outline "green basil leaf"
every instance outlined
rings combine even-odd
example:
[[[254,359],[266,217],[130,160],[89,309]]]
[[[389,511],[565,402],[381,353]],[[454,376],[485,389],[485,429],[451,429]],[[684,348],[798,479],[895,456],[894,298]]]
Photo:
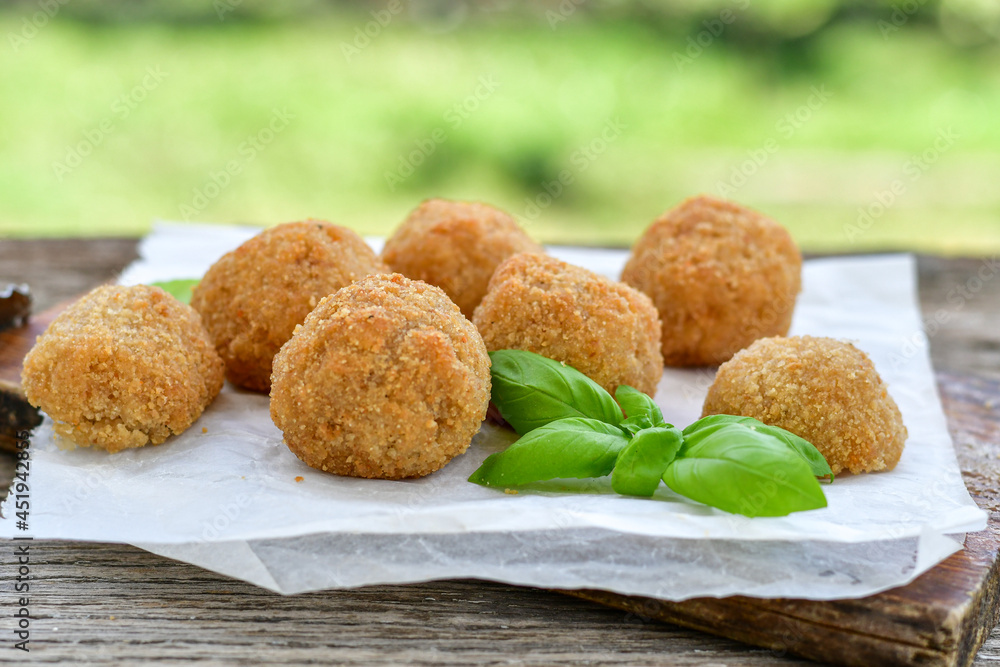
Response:
[[[710,433],[701,437],[666,469],[662,479],[672,490],[686,497],[723,510],[748,516],[784,516],[792,512],[821,508],[827,505],[822,489],[806,460],[784,442],[771,435],[753,430],[741,423],[710,425]]]
[[[649,416],[645,415],[638,415],[633,417],[629,417],[621,422],[618,426],[629,434],[634,435],[643,430],[657,426]]]
[[[646,415],[654,426],[663,425],[664,421],[661,410],[650,396],[632,387],[625,385],[619,385],[615,393],[615,398],[628,418]]]
[[[688,450],[698,445],[705,439],[711,436],[721,429],[735,424],[739,425],[742,417],[727,415],[712,415],[698,420],[683,429],[684,444],[679,455],[684,456]]]
[[[832,483],[834,476],[825,458],[818,449],[806,440],[782,428],[765,424],[759,420],[749,417],[726,415],[712,415],[703,418],[693,423],[684,429],[685,445],[685,450],[721,428],[733,424],[738,424],[755,431],[775,437],[800,456],[806,461],[815,476],[820,477],[829,477]]]
[[[148,285],[152,286],[159,287],[176,298],[179,301],[186,304],[190,303],[192,296],[192,290],[200,281],[200,279],[176,279],[176,280],[152,282]]]
[[[619,453],[629,442],[618,427],[597,420],[582,418],[568,418],[551,422],[524,435],[504,451],[491,455],[470,477],[468,481],[486,486],[499,487],[517,486],[533,482],[561,478],[587,478],[604,476],[611,473]]]
[[[834,476],[826,459],[813,444],[791,432],[776,426],[768,425],[751,418],[745,418],[757,423],[750,426],[756,431],[767,434],[779,439],[796,452],[806,461],[814,475],[818,477],[829,477],[832,484]]]
[[[582,373],[571,367],[537,354],[520,350],[491,351],[492,400],[505,420],[521,435],[560,419],[571,418],[588,418],[617,426],[622,420],[622,412],[610,394]]]
[[[619,494],[650,497],[655,492],[666,469],[674,459],[682,443],[682,436],[678,429],[671,427],[651,427],[638,432],[619,455],[612,472],[612,489]]]

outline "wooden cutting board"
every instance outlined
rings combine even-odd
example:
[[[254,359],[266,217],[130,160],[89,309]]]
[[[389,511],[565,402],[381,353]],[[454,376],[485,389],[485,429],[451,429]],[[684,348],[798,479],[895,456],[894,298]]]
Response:
[[[821,661],[849,665],[966,665],[972,662],[978,649],[1000,619],[1000,515],[1000,421],[996,408],[1000,403],[1000,381],[938,373],[938,384],[966,485],[979,506],[991,514],[986,531],[968,534],[964,548],[908,585],[865,598],[822,602],[790,599],[761,599],[744,597],[700,598],[677,603],[596,591],[566,591],[562,592],[631,612],[640,617],[660,620],[731,638],[746,643]]]
[[[596,591],[565,591],[561,592],[627,611],[642,619],[655,619],[734,639],[742,642],[821,661],[852,665],[968,665],[999,619],[1000,593],[1000,514],[1000,416],[1000,382],[964,375],[938,374],[938,380],[944,406],[967,487],[977,503],[991,514],[987,530],[967,536],[965,548],[906,586],[861,599],[819,602],[803,600],[737,597],[694,599],[677,603]],[[33,317],[25,326],[0,332],[0,379],[19,383],[21,362],[36,338],[63,307],[57,307]]]
[[[68,304],[62,304],[40,314],[32,316],[24,326],[0,330],[0,380],[19,385],[22,363],[25,356],[33,345],[37,336],[44,331],[58,313],[62,311]]]

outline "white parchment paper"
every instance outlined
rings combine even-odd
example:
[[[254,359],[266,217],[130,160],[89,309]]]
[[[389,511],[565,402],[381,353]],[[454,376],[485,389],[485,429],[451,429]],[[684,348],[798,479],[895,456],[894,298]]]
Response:
[[[60,450],[48,420],[35,433],[31,451],[32,535],[36,537],[128,543],[287,594],[336,587],[466,576],[542,587],[593,588],[678,600],[698,596],[752,595],[827,599],[862,596],[906,583],[961,547],[950,535],[985,529],[986,519],[963,485],[937,393],[917,305],[914,259],[901,255],[807,261],[792,333],[832,336],[850,340],[870,354],[901,409],[910,437],[898,467],[890,473],[841,477],[824,487],[830,507],[779,518],[746,519],[689,502],[662,487],[653,500],[613,495],[608,480],[555,483],[509,495],[465,482],[486,456],[514,441],[510,432],[485,423],[469,450],[438,472],[419,480],[389,481],[342,478],[311,469],[290,453],[269,417],[267,397],[227,387],[190,430],[160,446],[111,454],[89,449]],[[259,230],[160,222],[141,245],[141,257],[120,279],[127,284],[201,275],[214,260]],[[667,420],[682,426],[696,419],[714,371],[665,370],[656,398]],[[626,252],[552,247],[552,254],[617,279]],[[13,521],[0,520],[0,536],[14,535]]]

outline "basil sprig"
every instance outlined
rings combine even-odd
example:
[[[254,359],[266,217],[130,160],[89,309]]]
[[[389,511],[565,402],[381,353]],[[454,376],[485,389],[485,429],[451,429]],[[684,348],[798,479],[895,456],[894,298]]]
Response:
[[[648,395],[624,385],[617,388],[614,399],[601,387],[574,368],[533,353],[517,350],[492,351],[493,402],[503,417],[522,437],[505,451],[491,455],[468,480],[481,485],[503,488],[554,479],[611,476],[612,490],[624,495],[652,497],[662,481],[674,492],[703,504],[747,516],[783,516],[793,512],[825,507],[828,502],[816,477],[834,477],[824,457],[807,441],[787,431],[747,417],[724,415],[707,416],[680,430],[665,422],[660,409]]]

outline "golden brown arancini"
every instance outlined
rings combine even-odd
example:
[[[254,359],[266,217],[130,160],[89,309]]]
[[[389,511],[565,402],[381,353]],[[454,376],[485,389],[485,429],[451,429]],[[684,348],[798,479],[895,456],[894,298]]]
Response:
[[[734,203],[702,195],[687,200],[655,221],[634,245],[622,275],[622,280],[650,296],[657,308],[662,324],[662,351],[665,363],[670,366],[694,366],[719,364],[758,338],[786,334],[789,328],[801,278],[801,254],[788,232],[777,223],[757,212]]]
[[[232,383],[256,391],[269,391],[273,356],[321,299],[363,276],[388,270],[362,238],[350,229],[317,220],[285,223],[261,232],[221,258],[211,267],[193,291],[191,305],[200,312],[206,327],[226,365],[226,375]]]
[[[224,369],[197,312],[157,287],[143,286],[104,286],[93,290],[61,313],[38,339],[24,361],[21,381],[28,400],[53,418],[55,431],[81,446],[95,446],[111,452],[163,442],[169,435],[184,432],[201,414],[222,388]]]
[[[907,435],[900,412],[868,355],[851,344],[828,338],[804,336],[791,338],[775,337],[758,340],[721,366],[705,400],[703,415],[728,414],[752,417],[767,424],[783,428],[808,440],[824,455],[835,475],[845,469],[853,473],[892,470],[899,461]]]
[[[275,358],[271,392],[271,415],[292,452],[311,467],[342,475],[371,478],[398,479],[423,476],[435,471],[466,450],[485,417],[491,390],[488,354],[478,332],[440,288],[396,274],[368,276],[322,300]]]
[[[621,384],[629,385],[650,395],[654,394],[662,374],[662,360],[660,354],[660,326],[655,308],[647,296],[623,283],[613,281],[587,270],[545,255],[527,253],[513,256],[500,265],[490,282],[487,294],[474,314],[473,320],[482,335],[488,350],[515,349],[530,351],[573,366],[612,393]]]
[[[522,252],[543,252],[542,247],[532,241],[509,214],[485,204],[432,199],[419,205],[387,241],[382,254],[383,261],[393,270],[413,279],[419,279],[442,288],[469,319],[485,294],[489,280],[498,265],[509,256]]]

